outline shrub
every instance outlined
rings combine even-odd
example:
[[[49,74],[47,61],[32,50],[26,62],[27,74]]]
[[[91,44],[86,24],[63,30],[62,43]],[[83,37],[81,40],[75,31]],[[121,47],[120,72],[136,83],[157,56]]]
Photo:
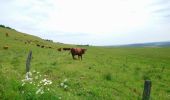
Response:
[[[104,76],[107,81],[111,81],[112,79],[112,74],[110,73],[106,73],[108,74],[104,74],[106,75]]]

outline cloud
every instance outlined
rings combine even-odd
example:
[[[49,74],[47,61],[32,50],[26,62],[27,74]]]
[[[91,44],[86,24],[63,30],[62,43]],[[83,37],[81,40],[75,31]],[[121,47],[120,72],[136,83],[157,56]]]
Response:
[[[150,6],[161,5],[165,5],[170,3],[170,1],[168,0],[155,0],[155,2],[152,2]]]
[[[152,36],[149,40],[155,40],[158,38],[162,38],[159,40],[166,39],[168,32],[163,30],[169,29],[169,24],[167,23],[168,19],[170,2],[167,0],[139,0],[141,1],[135,0],[102,0],[7,0],[1,0],[0,3],[1,14],[0,19],[1,24],[4,24],[12,27],[20,31],[28,33],[39,36],[45,38],[49,38],[58,41],[70,43],[80,43],[100,45],[109,44],[129,43],[133,41],[139,41],[138,37],[140,33],[141,41],[149,41],[144,38],[151,34]],[[156,32],[154,28],[161,25],[161,28]],[[153,35],[156,34],[162,34],[163,31],[165,35]]]
[[[146,24],[149,19],[149,15],[145,12],[143,11],[138,12],[134,14],[130,13],[130,12],[132,8],[129,8],[131,5],[126,6],[126,3],[122,2],[113,2],[109,0],[105,2],[96,0],[90,1],[89,0],[85,1],[74,0],[72,1],[64,0],[61,2],[57,2],[53,5],[55,5],[59,8],[61,8],[55,13],[51,14],[48,20],[45,24],[47,28],[55,29],[55,27],[57,27],[59,31],[74,32],[83,32],[81,31],[88,33],[110,33],[114,31],[126,30],[127,31],[141,26],[144,24]],[[131,23],[131,25],[128,24]],[[140,7],[139,10],[141,9]]]

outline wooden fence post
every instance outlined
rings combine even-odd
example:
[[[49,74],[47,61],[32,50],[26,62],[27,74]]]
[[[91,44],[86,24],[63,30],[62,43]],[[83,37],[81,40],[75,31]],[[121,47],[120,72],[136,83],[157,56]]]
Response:
[[[30,51],[27,58],[26,63],[26,72],[27,74],[30,70],[30,64],[32,56],[32,51]],[[29,78],[29,75],[28,76]]]
[[[149,80],[145,80],[144,87],[142,100],[149,100],[150,99],[151,85],[151,81]]]

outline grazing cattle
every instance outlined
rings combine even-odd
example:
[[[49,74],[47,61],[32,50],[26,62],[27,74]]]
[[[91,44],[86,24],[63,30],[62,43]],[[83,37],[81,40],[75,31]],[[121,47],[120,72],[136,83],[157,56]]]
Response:
[[[41,48],[44,48],[46,46],[42,45]]]
[[[80,59],[80,57],[82,61],[82,56],[85,52],[87,49],[79,48],[71,48],[70,51],[72,55],[72,58],[75,59],[75,57],[73,56],[78,55],[78,59]]]
[[[40,45],[38,43],[36,46],[40,47]]]
[[[63,48],[64,51],[70,50],[72,48]]]
[[[7,38],[9,35],[8,33],[5,34]]]
[[[3,49],[7,50],[9,47],[8,46],[4,46]]]
[[[59,51],[61,51],[61,48],[56,49]]]

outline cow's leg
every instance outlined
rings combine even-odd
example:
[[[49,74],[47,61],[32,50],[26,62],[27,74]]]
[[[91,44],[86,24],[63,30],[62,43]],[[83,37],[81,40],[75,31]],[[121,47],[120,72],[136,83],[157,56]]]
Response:
[[[79,54],[78,56],[78,60],[81,60],[81,56]]]
[[[79,60],[82,60],[82,55],[80,53],[79,58]]]
[[[72,58],[75,59],[74,56],[74,54],[72,54]]]

